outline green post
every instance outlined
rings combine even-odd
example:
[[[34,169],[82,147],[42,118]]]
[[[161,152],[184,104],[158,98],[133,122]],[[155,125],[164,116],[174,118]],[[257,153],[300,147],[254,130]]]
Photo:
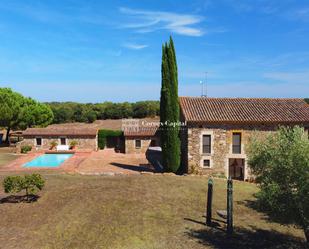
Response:
[[[208,181],[208,186],[207,203],[206,218],[206,222],[207,226],[211,226],[212,212],[212,205],[213,189],[213,181],[214,180],[210,179]]]
[[[233,183],[231,178],[229,177],[228,181],[227,182],[227,232],[228,234],[232,234],[233,232]]]

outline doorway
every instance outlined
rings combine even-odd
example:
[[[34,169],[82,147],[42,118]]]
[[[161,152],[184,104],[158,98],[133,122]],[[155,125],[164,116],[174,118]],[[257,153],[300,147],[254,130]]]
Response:
[[[229,176],[233,179],[238,180],[242,180],[243,182],[244,178],[245,164],[245,159],[237,158],[229,158]]]

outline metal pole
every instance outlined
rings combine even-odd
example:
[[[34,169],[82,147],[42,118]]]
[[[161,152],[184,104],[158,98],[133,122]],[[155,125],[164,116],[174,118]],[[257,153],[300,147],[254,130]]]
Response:
[[[230,176],[227,182],[227,232],[228,234],[232,234],[233,232],[233,183],[231,178]]]
[[[207,97],[207,76],[208,72],[205,72],[205,97]]]
[[[213,189],[213,180],[211,179],[210,178],[208,182],[208,186],[207,203],[206,218],[206,222],[207,226],[211,226],[212,212],[212,205]]]

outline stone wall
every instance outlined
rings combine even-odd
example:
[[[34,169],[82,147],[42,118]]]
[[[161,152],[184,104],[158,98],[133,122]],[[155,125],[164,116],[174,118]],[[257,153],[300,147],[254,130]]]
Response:
[[[66,144],[69,145],[71,141],[76,141],[77,143],[75,150],[79,151],[93,151],[97,150],[98,146],[97,145],[97,135],[96,137],[92,136],[86,137],[85,136],[81,137],[75,136],[62,136],[66,138]],[[51,147],[51,141],[56,141],[60,146],[60,137],[42,137],[42,145],[40,146],[36,146],[36,140],[35,142],[36,137],[25,137],[23,141],[19,143],[19,147],[26,145],[30,145],[33,149],[38,150],[49,150]]]
[[[159,138],[157,137],[125,137],[125,153],[129,154],[134,153],[146,153],[146,152],[150,146],[151,142],[151,140],[155,140],[157,145],[159,145]],[[136,140],[141,140],[141,146],[140,148],[136,148],[135,143]]]
[[[186,167],[188,173],[216,174],[228,176],[229,164],[229,158],[244,159],[245,165],[244,178],[248,179],[252,177],[248,169],[247,162],[247,156],[246,152],[251,136],[263,137],[277,129],[276,126],[272,126],[260,125],[262,126],[246,125],[192,125],[187,127],[187,139],[182,138],[182,152],[187,156],[183,156],[183,160],[187,160],[184,166]],[[232,154],[232,136],[235,131],[241,133],[241,154]],[[203,154],[202,149],[202,135],[211,135],[211,153],[207,154]],[[203,160],[205,159],[210,160],[210,168],[203,168]]]

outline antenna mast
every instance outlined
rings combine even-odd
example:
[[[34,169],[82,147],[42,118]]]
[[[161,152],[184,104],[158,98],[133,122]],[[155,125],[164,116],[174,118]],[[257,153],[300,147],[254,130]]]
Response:
[[[205,93],[204,97],[207,97],[207,80],[208,72],[205,72]]]
[[[201,87],[201,97],[207,97],[207,72],[205,72],[205,81],[200,81]],[[205,84],[205,87],[204,86]],[[204,90],[205,89],[205,92]]]

